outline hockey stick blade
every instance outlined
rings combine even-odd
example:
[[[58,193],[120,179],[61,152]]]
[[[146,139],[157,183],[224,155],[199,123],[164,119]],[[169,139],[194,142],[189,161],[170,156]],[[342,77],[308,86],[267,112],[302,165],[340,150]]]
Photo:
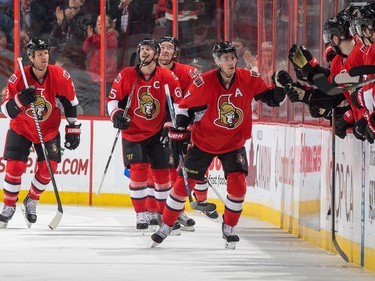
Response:
[[[336,75],[334,78],[335,83],[338,84],[354,84],[359,83],[360,77],[361,76],[354,76],[354,77],[349,75],[349,74],[345,72],[346,73],[341,73]]]
[[[337,251],[342,258],[347,262],[349,262],[349,258],[347,256],[343,251],[339,245],[338,244],[336,238],[335,240],[335,236],[332,240],[334,246]]]
[[[375,74],[375,65],[359,65],[354,67],[349,70],[349,75],[351,76],[355,76],[371,74]]]
[[[190,206],[192,209],[204,212],[207,211],[212,211],[216,210],[216,205],[212,203],[207,203],[192,201],[191,203],[190,201]]]
[[[48,226],[52,230],[56,229],[60,222],[63,215],[63,212],[59,210],[56,213],[55,217],[53,219]]]

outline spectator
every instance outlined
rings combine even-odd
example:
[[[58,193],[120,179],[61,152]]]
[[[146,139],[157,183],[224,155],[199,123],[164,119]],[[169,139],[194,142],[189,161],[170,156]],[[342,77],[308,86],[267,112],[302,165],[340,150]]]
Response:
[[[246,68],[250,69],[253,67],[257,67],[258,63],[257,62],[257,58],[256,56],[252,56],[251,52],[248,47],[248,43],[247,40],[240,38],[236,38],[232,41],[232,45],[235,46],[236,50],[237,50],[238,60],[237,67]]]
[[[14,24],[12,19],[6,14],[2,12],[0,12],[0,26],[2,30],[6,35],[7,43],[7,48],[13,46],[13,34]]]
[[[118,69],[120,70],[126,66],[135,64],[137,44],[139,41],[146,37],[150,37],[153,35],[155,27],[154,0],[120,0],[120,3],[115,5],[113,1],[111,1],[110,8],[110,14],[113,19],[116,19],[116,27],[119,33],[118,41],[120,46],[124,48],[119,49],[118,56]],[[133,54],[130,57],[129,54]]]
[[[100,74],[100,61],[101,57],[100,50],[100,37],[101,21],[100,16],[98,16],[95,28],[89,25],[87,28],[87,35],[85,40],[83,44],[83,51],[87,54],[88,62],[88,71],[90,72],[91,80],[96,83],[100,83],[101,79]],[[105,19],[106,23],[105,29],[106,31],[106,63],[105,68],[106,93],[110,88],[113,81],[117,74],[117,61],[116,52],[118,45],[117,36],[118,38],[118,33],[115,29],[115,23],[109,15],[106,15]]]
[[[55,12],[56,19],[51,33],[53,42],[52,44],[57,48],[55,57],[62,55],[68,58],[72,61],[75,61],[79,68],[86,69],[86,56],[82,49],[84,40],[86,36],[87,27],[91,22],[91,17],[83,12],[83,5],[85,4],[85,0],[69,0],[69,7],[57,6]]]
[[[6,35],[4,31],[0,30],[0,89],[3,89],[7,84],[8,79],[11,75],[13,73],[14,63],[14,57],[13,53],[8,50],[7,47],[7,39]]]
[[[24,65],[28,65],[29,63],[28,57],[27,54],[27,45],[31,38],[30,37],[29,33],[24,30],[21,29],[19,33],[19,40],[20,42],[19,47],[20,53],[20,57],[22,57],[24,62]]]
[[[194,40],[198,23],[198,14],[200,10],[200,4],[199,0],[179,0],[178,3],[178,38],[184,48],[181,50],[182,52],[181,56],[191,59],[197,57],[197,49]],[[166,35],[170,35],[173,34],[173,21],[172,0],[167,0],[167,7],[165,15],[166,19]]]

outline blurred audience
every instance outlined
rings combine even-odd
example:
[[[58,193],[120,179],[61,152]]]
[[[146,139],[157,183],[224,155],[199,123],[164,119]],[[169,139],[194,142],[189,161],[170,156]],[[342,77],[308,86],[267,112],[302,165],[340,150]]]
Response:
[[[101,40],[100,36],[101,32],[101,20],[100,16],[98,16],[95,27],[89,25],[87,29],[87,35],[85,40],[83,44],[83,49],[87,56],[88,66],[88,71],[90,72],[91,80],[96,83],[100,84],[101,79],[100,75],[101,45]],[[105,29],[106,33],[106,46],[105,50],[106,54],[105,61],[105,70],[106,94],[110,89],[113,81],[117,74],[117,61],[116,52],[118,45],[117,36],[118,38],[118,33],[115,29],[115,23],[109,15],[106,15],[105,19],[106,23]]]

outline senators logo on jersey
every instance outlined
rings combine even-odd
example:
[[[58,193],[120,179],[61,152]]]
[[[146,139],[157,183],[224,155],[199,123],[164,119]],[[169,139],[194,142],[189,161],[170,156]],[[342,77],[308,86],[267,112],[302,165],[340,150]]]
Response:
[[[222,95],[218,100],[218,114],[219,116],[214,122],[217,126],[229,129],[237,128],[241,123],[243,119],[243,111],[239,108],[236,107],[229,101],[230,95]]]
[[[139,88],[138,93],[138,108],[134,111],[135,115],[149,120],[154,118],[157,117],[160,111],[160,104],[158,100],[153,97],[149,91],[149,90],[151,86],[144,86]]]
[[[50,103],[44,98],[41,91],[37,89],[37,95],[36,93],[37,98],[35,102],[34,101],[34,106],[35,112],[39,121],[45,121],[50,116],[52,107]],[[33,118],[33,114],[32,109],[31,107],[28,107],[25,112],[29,117]]]

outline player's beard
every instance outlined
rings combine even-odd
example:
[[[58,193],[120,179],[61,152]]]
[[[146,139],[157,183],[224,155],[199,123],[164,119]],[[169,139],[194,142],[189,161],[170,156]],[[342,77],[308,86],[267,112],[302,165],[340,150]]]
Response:
[[[34,68],[39,71],[41,71],[41,72],[46,70],[48,66],[48,61],[46,62],[42,62],[40,65],[42,66],[38,66],[34,63],[32,63],[33,68]]]
[[[161,56],[159,59],[159,63],[162,65],[166,66],[172,63],[173,59],[173,56],[170,60],[168,56]]]

